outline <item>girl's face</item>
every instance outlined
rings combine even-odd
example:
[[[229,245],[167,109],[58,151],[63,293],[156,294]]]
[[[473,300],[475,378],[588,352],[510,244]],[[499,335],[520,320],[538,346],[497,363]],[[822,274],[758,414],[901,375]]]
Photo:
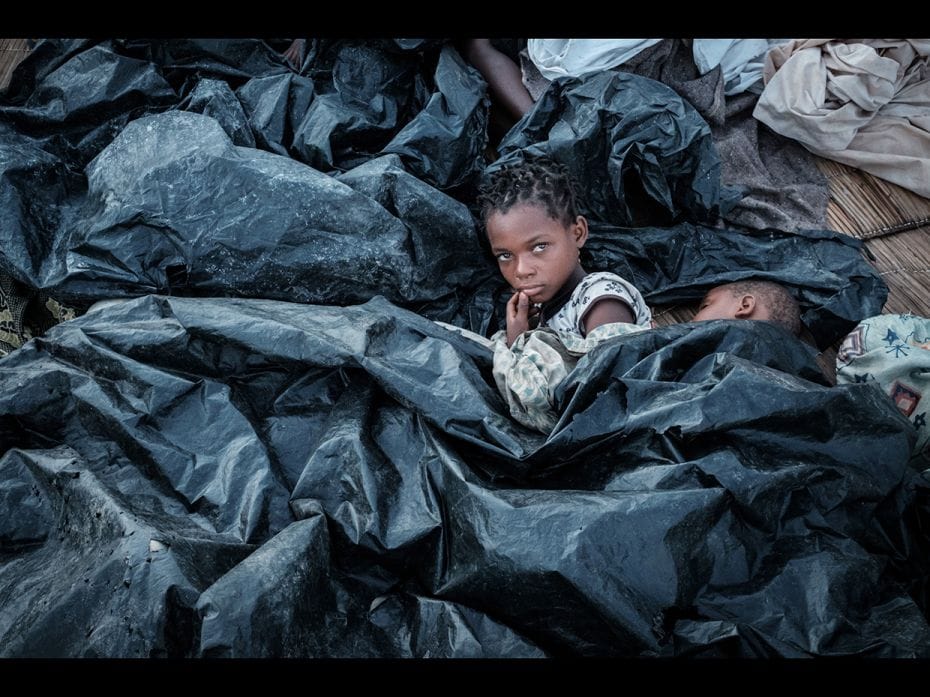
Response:
[[[504,277],[515,291],[524,291],[532,303],[544,303],[553,298],[580,266],[579,251],[586,241],[588,232],[587,223],[583,216],[578,216],[572,224],[567,226],[550,216],[544,207],[532,204],[523,204],[512,207],[505,213],[496,210],[488,217],[486,224],[490,245]]]

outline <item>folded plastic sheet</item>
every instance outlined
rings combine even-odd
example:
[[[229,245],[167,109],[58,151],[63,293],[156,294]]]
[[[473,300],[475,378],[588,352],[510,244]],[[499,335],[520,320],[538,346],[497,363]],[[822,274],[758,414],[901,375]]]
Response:
[[[500,322],[500,304],[507,294],[467,207],[407,172],[396,155],[378,158],[334,178],[286,157],[234,145],[216,120],[200,114],[173,111],[134,120],[87,168],[87,191],[83,194],[72,172],[26,136],[11,136],[4,144],[0,193],[5,217],[3,259],[18,281],[76,303],[155,292],[176,295],[226,295],[341,304],[363,301],[380,294],[434,318],[453,322],[487,334]],[[672,227],[620,228],[595,224],[584,257],[588,270],[610,270],[629,278],[653,304],[696,300],[713,285],[759,275],[789,285],[801,301],[805,320],[821,347],[842,338],[861,318],[879,313],[888,290],[852,238],[828,231],[747,233],[682,223]]]
[[[0,361],[0,648],[3,656],[301,656],[832,655],[927,656],[930,628],[908,586],[926,578],[926,483],[906,465],[914,430],[889,401],[868,385],[824,386],[809,348],[766,323],[720,321],[669,327],[615,339],[587,355],[561,388],[562,419],[548,439],[509,420],[491,381],[488,349],[381,299],[347,309],[256,300],[150,297],[103,307],[57,327]]]
[[[474,205],[473,177],[485,140],[484,83],[450,46],[437,41],[311,42],[304,75],[294,74],[263,41],[239,40],[41,42],[17,70],[0,114],[0,263],[19,282],[78,305],[112,297],[136,297],[153,292],[175,295],[224,295],[341,304],[364,301],[379,294],[420,313],[487,333],[498,327],[507,293],[466,206]],[[709,215],[716,199],[716,161],[704,121],[669,88],[641,77],[617,74],[565,85],[549,95],[510,137],[521,142],[553,120],[545,147],[579,167],[593,208],[618,205],[610,183],[624,182],[621,193],[641,228],[610,233],[626,240],[589,245],[589,269],[634,270],[635,281],[651,303],[695,300],[714,283],[760,274],[790,285],[800,297],[807,322],[822,347],[840,338],[861,319],[879,312],[887,290],[850,239],[831,233],[805,233],[792,241],[776,232],[751,235],[689,227],[655,228],[663,219]],[[299,162],[294,133],[307,128],[312,103],[323,95],[340,102],[339,119],[361,110],[371,118],[376,105],[390,156],[358,150],[351,157],[360,164],[334,178]],[[350,127],[334,140],[337,123],[321,143],[365,141]],[[663,204],[643,203],[651,190]],[[626,171],[619,180],[604,173]]]
[[[178,103],[179,97],[154,64],[149,61],[120,53],[113,42],[71,41],[43,41],[17,68],[0,107],[0,124],[12,126],[19,134],[34,138],[37,146],[60,158],[73,170],[80,170],[110,142],[130,120],[149,113],[158,113]]]
[[[285,156],[290,156],[288,149],[293,140],[293,135],[307,111],[314,94],[314,82],[309,78],[291,73],[252,78],[237,90],[236,94],[247,116],[257,145],[263,149]]]
[[[484,151],[487,146],[488,101],[486,97],[486,85],[480,74],[466,63],[451,46],[445,46],[440,54],[434,78],[437,88],[423,109],[395,135],[381,152],[399,154],[408,170],[419,178],[442,190],[450,189],[473,182],[484,168]]]
[[[27,239],[7,248],[6,256],[39,287],[54,288],[55,296],[75,302],[156,292],[195,295],[245,295],[310,302],[343,303],[363,301],[378,294],[406,303],[432,301],[473,285],[489,273],[490,263],[481,252],[469,209],[405,172],[394,155],[355,169],[350,179],[354,187],[378,191],[389,208],[331,177],[291,159],[255,149],[234,146],[215,119],[194,113],[174,111],[133,121],[87,168],[88,193],[71,220],[63,223],[50,247],[30,248]],[[38,159],[43,151],[33,150],[23,154]]]
[[[314,41],[305,75],[297,75],[288,68],[280,54],[263,40],[241,39],[87,40],[51,40],[41,42],[16,70],[0,110],[0,121],[14,122],[21,131],[43,139],[42,144],[82,167],[132,119],[175,106],[216,116],[237,143],[295,157],[325,171],[343,171],[382,154],[398,152],[417,176],[444,190],[474,180],[483,165],[487,115],[486,84],[477,71],[466,64],[453,47],[437,40],[353,41]],[[217,90],[220,81],[241,100],[239,108]],[[253,133],[245,133],[238,110],[244,109]]]
[[[279,52],[263,40],[243,37],[227,39],[185,39],[181,38],[116,40],[109,42],[118,52],[151,62],[179,92],[186,91],[183,86],[192,80],[196,83],[202,78],[212,78],[227,81],[233,88],[243,81],[257,76],[287,73],[289,69]]]
[[[594,224],[582,256],[587,271],[608,270],[623,275],[636,285],[650,304],[666,304],[697,301],[714,286],[752,277],[768,279],[786,286],[799,302],[802,318],[820,347],[825,348],[838,340],[862,312],[880,313],[887,297],[887,287],[878,272],[866,261],[861,241],[843,234],[825,230],[804,230],[792,233],[775,231],[741,231],[681,223],[667,228],[650,227],[633,229]]]
[[[579,78],[560,78],[552,83],[536,104],[506,135],[499,145],[500,159],[490,166],[489,171],[532,155],[546,154],[567,166],[583,192],[584,213],[599,221],[619,225],[667,225],[678,221],[709,222],[718,218],[720,200],[720,162],[713,145],[710,128],[696,110],[669,87],[657,81],[632,74],[606,71]]]
[[[23,136],[6,139],[2,195],[8,215],[3,254],[18,280],[76,303],[156,292],[187,295],[240,295],[333,304],[364,301],[379,294],[433,316],[484,331],[494,328],[493,299],[506,296],[467,207],[406,172],[396,156],[378,158],[335,179],[291,159],[250,148],[236,147],[215,120],[198,114],[174,111],[135,120],[87,168],[88,192],[80,198],[72,195],[74,177],[58,160]],[[835,342],[862,317],[879,313],[888,291],[851,237],[826,231],[750,233],[683,224],[668,228],[618,228],[595,224],[584,257],[589,270],[612,270],[632,280],[652,304],[696,300],[713,285],[751,276],[765,276],[790,286],[801,301],[805,321],[822,347]]]
[[[293,156],[323,171],[345,171],[381,154],[398,153],[410,171],[432,185],[444,190],[472,182],[483,168],[483,152],[487,144],[487,113],[486,84],[477,70],[467,64],[451,45],[433,46],[428,42],[413,42],[345,41],[320,49],[308,72],[314,76],[315,96],[299,122],[293,120],[293,140],[290,146]]]
[[[205,78],[200,80],[188,96],[179,106],[186,110],[206,115],[217,121],[235,145],[254,148],[256,144],[247,116],[241,104],[226,82]]]
[[[895,411],[857,385],[826,389],[808,349],[760,323],[712,323],[650,331],[592,355],[561,392],[562,421],[549,439],[511,422],[493,386],[487,350],[382,300],[344,309],[253,300],[146,297],[106,308],[59,327],[0,362],[0,649],[4,656],[402,656],[671,655],[927,655],[926,485],[904,465],[914,432]],[[487,332],[503,290],[465,206],[414,176],[408,153],[379,158],[378,142],[397,138],[420,115],[449,117],[448,137],[474,149],[474,98],[446,87],[457,78],[476,85],[451,56],[417,41],[374,45],[372,77],[416,56],[404,93],[416,104],[368,145],[365,121],[330,131],[366,147],[343,155],[357,165],[335,178],[295,161],[294,138],[318,94],[361,95],[366,85],[342,85],[361,63],[337,45],[298,77],[259,41],[42,42],[19,71],[0,113],[0,259],[19,281],[75,301],[161,293],[260,297],[343,304],[384,295],[410,309]],[[884,286],[848,239],[831,233],[756,236],[686,226],[595,232],[587,249],[589,268],[627,269],[652,303],[695,299],[712,284],[760,273],[793,285],[821,342],[835,340],[883,301]],[[658,194],[660,216],[688,216],[695,169],[686,162]],[[234,145],[243,122],[229,95],[234,93],[260,150]]]
[[[378,46],[360,42],[346,42],[339,45],[330,83],[316,79],[317,92],[294,136],[294,149],[302,160],[322,171],[345,170],[370,159],[384,147],[410,117],[421,110],[429,96],[425,83],[419,74],[417,57],[387,51]]]

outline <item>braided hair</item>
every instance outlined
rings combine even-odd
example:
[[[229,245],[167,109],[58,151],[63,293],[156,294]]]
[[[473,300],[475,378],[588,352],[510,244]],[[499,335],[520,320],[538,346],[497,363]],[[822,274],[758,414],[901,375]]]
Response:
[[[533,157],[524,162],[506,166],[492,173],[480,189],[478,199],[482,220],[486,222],[494,212],[506,213],[514,206],[526,204],[539,206],[545,209],[549,216],[567,226],[575,222],[578,212],[576,186],[565,166],[546,157]]]

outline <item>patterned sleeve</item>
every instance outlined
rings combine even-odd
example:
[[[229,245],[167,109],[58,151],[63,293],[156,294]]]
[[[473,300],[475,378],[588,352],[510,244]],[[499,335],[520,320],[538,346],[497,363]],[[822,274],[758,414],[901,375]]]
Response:
[[[637,326],[649,328],[652,319],[651,311],[637,288],[621,277],[615,274],[607,272],[591,273],[583,279],[572,301],[577,305],[577,332],[583,335],[584,329],[584,318],[596,302],[605,298],[616,298],[629,306],[634,318],[634,322]]]

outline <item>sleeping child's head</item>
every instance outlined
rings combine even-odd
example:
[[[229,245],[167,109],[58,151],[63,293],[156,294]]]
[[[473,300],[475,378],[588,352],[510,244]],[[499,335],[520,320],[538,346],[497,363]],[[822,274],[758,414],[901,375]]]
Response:
[[[585,274],[580,263],[580,249],[587,239],[588,229],[586,218],[578,214],[574,185],[565,167],[546,158],[537,158],[495,171],[482,189],[479,198],[482,218],[486,226],[489,242],[502,274],[516,292],[521,291],[535,304],[548,302],[571,282],[576,283]]]
[[[761,280],[745,280],[713,287],[705,296],[693,321],[720,319],[737,319],[766,320],[777,324],[795,336],[799,336],[801,331],[800,311],[797,301],[786,288],[774,282]]]

